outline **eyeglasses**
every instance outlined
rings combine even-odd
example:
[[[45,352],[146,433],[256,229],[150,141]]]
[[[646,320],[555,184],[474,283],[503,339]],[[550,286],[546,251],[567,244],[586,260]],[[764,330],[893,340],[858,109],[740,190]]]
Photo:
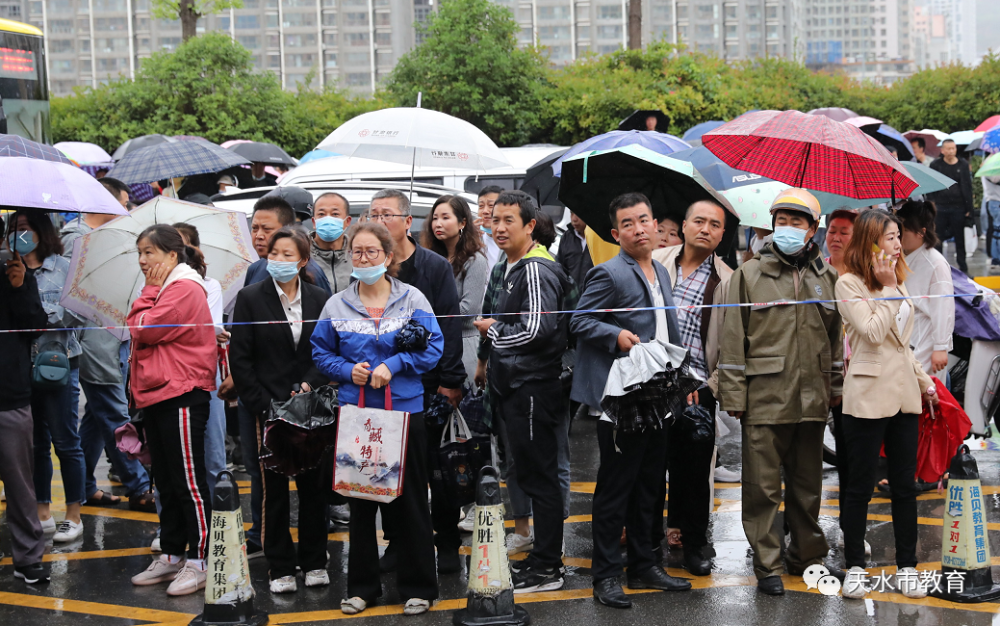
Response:
[[[366,256],[368,260],[373,261],[377,260],[384,251],[381,249],[370,248],[365,250],[351,250],[351,256],[354,261],[359,261]]]
[[[403,218],[407,216],[403,214],[369,214],[369,220],[376,221],[387,222],[394,218]]]

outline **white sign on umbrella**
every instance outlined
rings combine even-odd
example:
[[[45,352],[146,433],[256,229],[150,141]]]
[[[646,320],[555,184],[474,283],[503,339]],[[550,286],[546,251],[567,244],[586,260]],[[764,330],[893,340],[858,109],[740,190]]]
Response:
[[[207,276],[216,279],[222,286],[224,307],[233,299],[243,285],[246,269],[259,258],[252,245],[245,213],[190,203],[162,196],[158,196],[127,215],[116,219],[75,240],[69,275],[60,300],[61,305],[105,326],[123,326],[127,315],[146,279],[139,269],[136,239],[145,228],[155,224],[188,223],[197,228],[207,267]],[[110,331],[122,340],[128,339],[129,330],[120,328]]]

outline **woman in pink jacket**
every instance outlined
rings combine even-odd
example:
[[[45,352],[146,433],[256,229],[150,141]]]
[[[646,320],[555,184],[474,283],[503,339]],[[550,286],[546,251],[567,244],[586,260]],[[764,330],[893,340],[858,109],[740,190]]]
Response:
[[[197,250],[185,245],[179,232],[173,226],[158,224],[145,229],[137,239],[140,267],[145,277],[145,285],[126,320],[131,332],[133,353],[130,358],[130,392],[134,407],[142,410],[144,430],[162,506],[160,515],[162,555],[143,572],[131,578],[134,585],[151,585],[172,580],[166,594],[173,596],[190,594],[204,588],[206,583],[205,561],[211,505],[205,469],[204,444],[206,425],[209,418],[210,391],[214,391],[217,353],[213,323],[202,278],[205,272],[204,259]]]

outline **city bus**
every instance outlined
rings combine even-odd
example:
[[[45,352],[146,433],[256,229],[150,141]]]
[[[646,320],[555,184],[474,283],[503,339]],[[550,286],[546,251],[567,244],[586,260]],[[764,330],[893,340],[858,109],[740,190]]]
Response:
[[[17,135],[48,145],[52,141],[49,115],[49,95],[44,54],[43,32],[34,26],[0,18],[0,132]]]

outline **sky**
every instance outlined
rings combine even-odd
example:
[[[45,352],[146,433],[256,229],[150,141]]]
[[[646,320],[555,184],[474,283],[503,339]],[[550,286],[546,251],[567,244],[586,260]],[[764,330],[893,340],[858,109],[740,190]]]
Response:
[[[992,48],[994,52],[1000,53],[1000,0],[977,0],[977,53],[984,54]]]

